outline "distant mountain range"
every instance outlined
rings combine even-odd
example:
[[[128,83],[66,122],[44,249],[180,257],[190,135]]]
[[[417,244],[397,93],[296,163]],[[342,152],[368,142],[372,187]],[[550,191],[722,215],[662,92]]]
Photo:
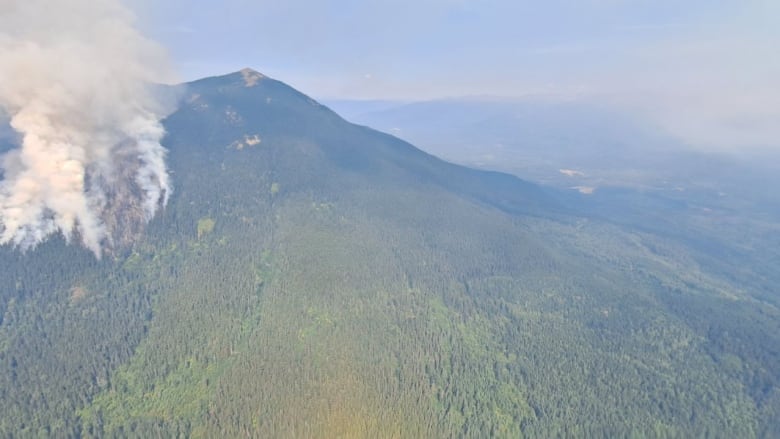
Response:
[[[335,112],[279,81],[249,70],[185,84],[180,108],[166,119],[168,158],[176,190],[169,204],[128,251],[97,262],[89,252],[55,239],[26,254],[0,248],[0,437],[711,437],[780,437],[780,259],[776,222],[750,216],[748,229],[730,227],[733,211],[707,212],[695,204],[664,197],[636,197],[635,191],[616,189],[593,195],[532,183],[512,175],[457,166],[420,150],[397,137],[347,122]],[[571,116],[583,126],[578,136],[604,139],[600,126]]]
[[[729,153],[697,150],[668,134],[648,121],[591,99],[565,100],[541,97],[495,98],[484,97],[458,98],[409,103],[388,101],[326,101],[328,105],[345,114],[349,120],[397,135],[440,157],[473,167],[504,171],[550,185],[579,189],[591,189],[620,187],[652,192],[679,199],[682,191],[689,191],[681,198],[706,197],[715,203],[738,203],[744,208],[748,199],[756,207],[762,208],[769,204],[779,213],[780,195],[772,189],[780,184],[780,157],[750,155],[745,152]]]

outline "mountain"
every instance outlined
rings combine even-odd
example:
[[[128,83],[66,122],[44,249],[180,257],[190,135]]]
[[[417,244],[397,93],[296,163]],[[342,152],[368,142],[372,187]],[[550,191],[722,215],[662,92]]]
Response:
[[[447,163],[395,137],[349,123],[328,108],[276,80],[249,70],[186,84],[180,108],[165,121],[175,194],[131,249],[97,262],[88,252],[55,239],[24,255],[5,247],[0,254],[0,435],[11,437],[739,437],[780,436],[780,314],[776,285],[775,253],[762,253],[765,265],[753,265],[750,249],[708,245],[668,225],[649,227],[612,205],[593,208],[588,197],[538,186],[509,175],[471,169]]]

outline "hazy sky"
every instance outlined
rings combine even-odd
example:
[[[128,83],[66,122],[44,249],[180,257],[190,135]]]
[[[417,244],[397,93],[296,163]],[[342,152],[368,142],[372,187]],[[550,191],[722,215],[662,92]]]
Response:
[[[695,145],[727,149],[773,147],[780,144],[780,22],[780,0],[402,0],[226,0],[218,2],[199,0],[126,0],[137,13],[140,27],[169,49],[183,79],[220,74],[248,66],[286,82],[317,98],[358,98],[425,99],[449,96],[478,95],[518,96],[542,94],[563,98],[594,98],[645,113],[657,123]]]

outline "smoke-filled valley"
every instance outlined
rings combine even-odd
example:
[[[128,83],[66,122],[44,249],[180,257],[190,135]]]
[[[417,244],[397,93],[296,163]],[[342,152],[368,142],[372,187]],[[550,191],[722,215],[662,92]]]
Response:
[[[508,175],[469,169],[439,160],[394,137],[346,122],[326,107],[282,83],[249,70],[187,84],[180,108],[164,120],[170,170],[176,190],[127,253],[101,259],[56,237],[23,254],[6,245],[0,253],[0,436],[130,437],[774,437],[780,434],[780,313],[776,291],[778,254],[769,246],[754,246],[738,232],[641,221],[615,203],[607,215],[594,211],[585,195],[541,187]]]

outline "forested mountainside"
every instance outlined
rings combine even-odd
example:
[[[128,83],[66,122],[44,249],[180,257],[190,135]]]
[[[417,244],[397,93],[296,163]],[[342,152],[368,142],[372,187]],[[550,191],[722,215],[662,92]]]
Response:
[[[731,260],[675,233],[590,213],[580,201],[503,174],[476,171],[443,162],[394,137],[346,122],[330,110],[284,84],[250,71],[188,83],[181,108],[167,119],[169,159],[176,192],[136,245],[97,261],[90,253],[55,239],[25,254],[4,247],[0,255],[0,437],[573,437],[780,437],[780,320],[776,287],[779,276],[770,269],[754,272],[750,260]]]

